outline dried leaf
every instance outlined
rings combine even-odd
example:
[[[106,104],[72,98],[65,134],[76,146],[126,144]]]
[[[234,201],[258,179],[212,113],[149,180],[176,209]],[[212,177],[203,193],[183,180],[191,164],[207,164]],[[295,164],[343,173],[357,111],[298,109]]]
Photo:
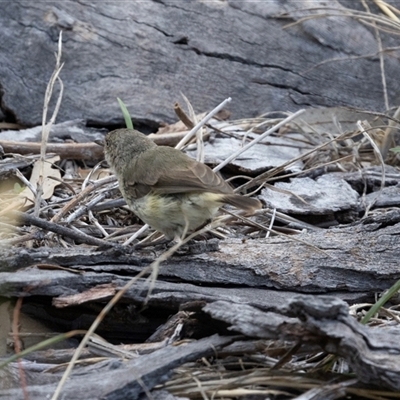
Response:
[[[42,199],[49,199],[53,195],[55,187],[60,184],[61,179],[61,175],[60,170],[52,167],[53,163],[54,163],[60,160],[60,156],[54,156],[54,157],[47,159],[43,166],[39,160],[34,163],[34,165],[31,176],[30,181],[35,188],[36,188],[39,181],[41,174],[43,177],[43,190]],[[31,190],[27,187],[17,196],[21,199],[25,199],[29,200],[33,202],[35,197]]]

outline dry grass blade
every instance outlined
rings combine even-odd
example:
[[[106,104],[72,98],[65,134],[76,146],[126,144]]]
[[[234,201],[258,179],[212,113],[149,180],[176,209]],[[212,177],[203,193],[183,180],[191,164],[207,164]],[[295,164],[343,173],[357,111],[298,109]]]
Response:
[[[357,125],[364,136],[368,139],[374,150],[375,154],[378,159],[380,163],[382,168],[381,183],[380,189],[377,195],[375,196],[373,201],[367,205],[364,216],[367,216],[371,208],[375,203],[378,199],[381,194],[383,189],[385,185],[385,164],[381,153],[379,148],[371,137],[366,131],[361,121],[357,121]]]
[[[110,244],[102,240],[86,234],[78,230],[74,227],[72,228],[68,228],[55,223],[50,222],[46,220],[36,217],[33,215],[16,211],[10,212],[11,217],[13,217],[21,223],[29,225],[36,226],[46,231],[53,232],[59,235],[67,237],[79,242],[84,243],[91,245],[98,246],[106,246]]]
[[[273,214],[272,214],[269,226],[265,237],[267,238],[269,237],[273,226],[275,222],[276,214],[276,208],[273,209]]]
[[[292,400],[315,400],[321,398],[328,400],[333,400],[339,398],[341,398],[346,395],[346,387],[354,385],[359,381],[356,379],[352,379],[347,381],[335,384],[329,384],[318,387],[311,389],[299,396]]]
[[[63,64],[61,64],[62,46],[62,30],[59,35],[58,46],[58,51],[56,55],[56,65],[46,89],[44,101],[44,105],[42,119],[42,136],[40,158],[39,162],[41,163],[41,174],[38,181],[36,198],[34,212],[35,216],[38,216],[41,202],[41,197],[43,192],[44,168],[46,153],[46,149],[48,138],[51,128],[54,123],[60,107],[63,93],[63,83],[59,77]],[[57,80],[60,86],[60,90],[54,110],[49,122],[47,122],[48,107],[53,94],[54,86]]]
[[[248,182],[236,188],[236,191],[242,191],[259,184],[264,183],[276,175],[282,172],[289,166],[300,160],[304,159],[314,153],[318,152],[318,151],[334,142],[345,139],[344,138],[349,135],[347,133],[343,133],[338,136],[304,153],[299,156],[292,159],[277,167],[271,169],[265,172],[254,178]]]
[[[175,395],[195,399],[202,396],[202,392],[214,399],[222,399],[228,396],[238,396],[252,393],[268,395],[274,393],[282,395],[286,398],[307,399],[331,399],[337,393],[341,393],[341,397],[347,396],[356,396],[367,399],[400,399],[400,394],[389,391],[359,388],[357,379],[348,379],[337,374],[330,377],[336,382],[332,383],[319,378],[313,378],[311,373],[297,374],[289,370],[273,371],[269,368],[253,368],[234,371],[228,369],[221,369],[221,364],[216,371],[216,366],[202,370],[197,364],[179,367],[171,379],[160,387]],[[296,398],[298,392],[304,393]]]
[[[378,311],[385,303],[389,301],[392,296],[400,290],[400,280],[399,280],[383,295],[379,301],[374,304],[363,318],[361,321],[362,324],[367,324],[373,315],[378,312]]]
[[[289,28],[311,19],[334,17],[350,17],[370,25],[375,22],[380,30],[394,34],[400,34],[400,23],[391,19],[384,15],[377,15],[347,8],[317,7],[313,7],[296,10],[290,12],[290,16],[309,14],[294,22],[284,26],[285,29]],[[280,17],[286,18],[285,14]],[[320,12],[318,13],[310,14],[313,12]]]
[[[395,13],[400,14],[400,11],[393,6],[381,0],[374,0],[374,2],[381,10],[383,12],[391,19],[397,22],[400,22],[400,20],[396,15]]]
[[[317,169],[317,168],[321,168],[336,164],[336,165],[352,160],[354,156],[352,155],[346,155],[346,156],[330,161],[320,164],[321,165],[311,167],[298,172],[295,172],[277,176],[268,178],[268,182],[272,182],[276,180],[281,180],[296,176],[305,174],[309,172],[311,172]],[[265,183],[260,186],[265,187]]]

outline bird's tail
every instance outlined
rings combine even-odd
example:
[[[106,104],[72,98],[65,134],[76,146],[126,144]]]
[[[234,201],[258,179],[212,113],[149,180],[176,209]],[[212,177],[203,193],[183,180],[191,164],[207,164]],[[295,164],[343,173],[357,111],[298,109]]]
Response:
[[[221,201],[225,203],[229,204],[237,208],[242,209],[248,212],[253,212],[258,209],[262,208],[262,204],[259,200],[252,198],[246,197],[239,195],[233,194],[229,194],[231,195],[226,195],[221,198]]]

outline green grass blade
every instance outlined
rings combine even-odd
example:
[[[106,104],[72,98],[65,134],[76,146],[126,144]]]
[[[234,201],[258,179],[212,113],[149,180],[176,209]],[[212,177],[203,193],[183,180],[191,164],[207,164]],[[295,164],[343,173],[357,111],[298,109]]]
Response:
[[[375,303],[365,315],[362,319],[361,322],[362,324],[366,324],[374,314],[378,312],[378,311],[396,292],[400,290],[400,280],[399,280],[379,299],[380,300]]]
[[[132,120],[130,116],[129,112],[127,108],[123,102],[120,98],[117,98],[118,102],[125,120],[126,127],[129,129],[133,129],[133,125]]]

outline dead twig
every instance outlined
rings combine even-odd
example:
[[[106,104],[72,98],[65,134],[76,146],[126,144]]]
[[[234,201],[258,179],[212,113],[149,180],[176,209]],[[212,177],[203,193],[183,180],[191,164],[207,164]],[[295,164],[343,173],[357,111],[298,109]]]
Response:
[[[96,246],[114,246],[114,244],[103,240],[95,238],[79,231],[74,230],[60,225],[56,223],[50,222],[32,215],[18,211],[11,211],[11,216],[15,218],[22,224],[33,225],[42,229],[50,231],[63,236],[68,237],[78,242]]]

